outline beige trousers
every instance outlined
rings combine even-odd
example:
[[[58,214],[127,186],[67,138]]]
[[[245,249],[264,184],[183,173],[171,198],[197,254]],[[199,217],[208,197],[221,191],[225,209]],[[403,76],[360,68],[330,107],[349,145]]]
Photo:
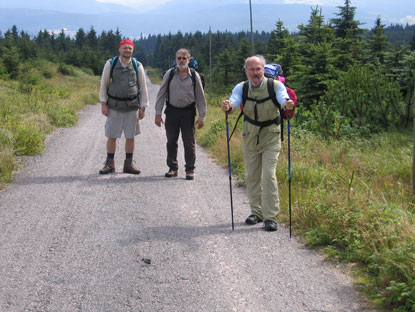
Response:
[[[251,129],[243,133],[243,150],[245,166],[245,177],[251,211],[251,213],[264,220],[270,220],[276,222],[280,210],[279,201],[278,187],[276,175],[276,168],[281,146],[280,133],[276,131],[277,125],[263,128],[259,134],[258,131],[252,131],[252,125],[247,125],[244,130]]]

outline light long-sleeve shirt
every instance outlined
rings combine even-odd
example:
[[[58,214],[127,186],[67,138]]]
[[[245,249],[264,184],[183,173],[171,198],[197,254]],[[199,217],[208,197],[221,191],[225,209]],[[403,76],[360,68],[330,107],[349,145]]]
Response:
[[[242,100],[243,90],[243,83],[240,83],[235,86],[229,99],[229,100],[233,106],[234,105],[237,109],[242,103],[243,99]],[[276,93],[276,98],[279,103],[280,103],[281,107],[282,108],[283,108],[285,103],[289,98],[287,91],[282,82],[278,83],[275,91]],[[260,87],[262,87],[264,80],[260,83]]]
[[[142,64],[138,62],[139,66],[138,67],[138,84],[140,91],[140,109],[149,106],[148,93],[144,68]],[[109,83],[110,75],[111,58],[105,63],[101,78],[101,84],[99,93],[99,97],[101,102],[107,102],[107,91]],[[127,67],[132,61],[131,58],[128,63],[124,64],[120,58],[118,59],[123,67]]]
[[[182,79],[177,68],[171,70],[175,70],[174,76],[170,83],[169,94],[169,104],[178,108],[183,108],[193,103],[196,103],[198,111],[198,120],[203,121],[205,117],[207,108],[203,89],[200,77],[197,74],[195,78],[196,85],[194,87],[192,81],[190,68],[188,68],[188,75]],[[157,96],[156,105],[155,104],[156,115],[162,115],[163,108],[168,94],[168,82],[170,73],[170,69],[165,74]]]

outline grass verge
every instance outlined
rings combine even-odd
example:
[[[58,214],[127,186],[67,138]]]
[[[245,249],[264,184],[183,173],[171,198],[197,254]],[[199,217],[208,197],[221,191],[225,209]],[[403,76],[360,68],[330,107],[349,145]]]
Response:
[[[21,64],[17,79],[10,79],[5,76],[0,77],[0,188],[10,182],[17,167],[16,156],[35,155],[43,151],[44,136],[57,127],[70,127],[76,124],[78,119],[77,113],[84,105],[98,103],[99,78],[88,74],[81,70],[67,65],[58,65],[45,61],[38,60],[29,64]]]

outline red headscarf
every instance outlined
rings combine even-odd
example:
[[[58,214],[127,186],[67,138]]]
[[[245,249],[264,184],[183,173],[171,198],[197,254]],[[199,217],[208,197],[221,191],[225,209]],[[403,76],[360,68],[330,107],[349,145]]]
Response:
[[[119,48],[121,48],[121,46],[125,44],[130,44],[134,49],[134,44],[131,40],[125,39],[121,41],[119,45]]]

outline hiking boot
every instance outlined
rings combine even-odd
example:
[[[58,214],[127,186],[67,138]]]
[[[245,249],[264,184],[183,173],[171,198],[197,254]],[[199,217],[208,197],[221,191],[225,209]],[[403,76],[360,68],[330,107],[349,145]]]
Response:
[[[177,170],[171,170],[170,168],[169,172],[165,173],[165,177],[169,178],[173,177],[177,177],[178,173]]]
[[[194,180],[194,173],[193,171],[190,171],[186,172],[186,180]]]
[[[134,162],[132,159],[125,159],[124,164],[123,172],[126,173],[135,174],[139,174],[142,172],[139,169],[135,167]]]
[[[261,220],[258,216],[252,214],[246,218],[245,223],[249,225],[254,225],[260,222],[262,222],[262,218]]]
[[[264,223],[264,230],[267,231],[277,231],[278,227],[277,228],[277,223],[274,222],[270,220],[266,220]]]
[[[104,163],[104,167],[99,171],[99,174],[107,174],[111,173],[115,171],[114,159],[109,158],[108,157]]]

